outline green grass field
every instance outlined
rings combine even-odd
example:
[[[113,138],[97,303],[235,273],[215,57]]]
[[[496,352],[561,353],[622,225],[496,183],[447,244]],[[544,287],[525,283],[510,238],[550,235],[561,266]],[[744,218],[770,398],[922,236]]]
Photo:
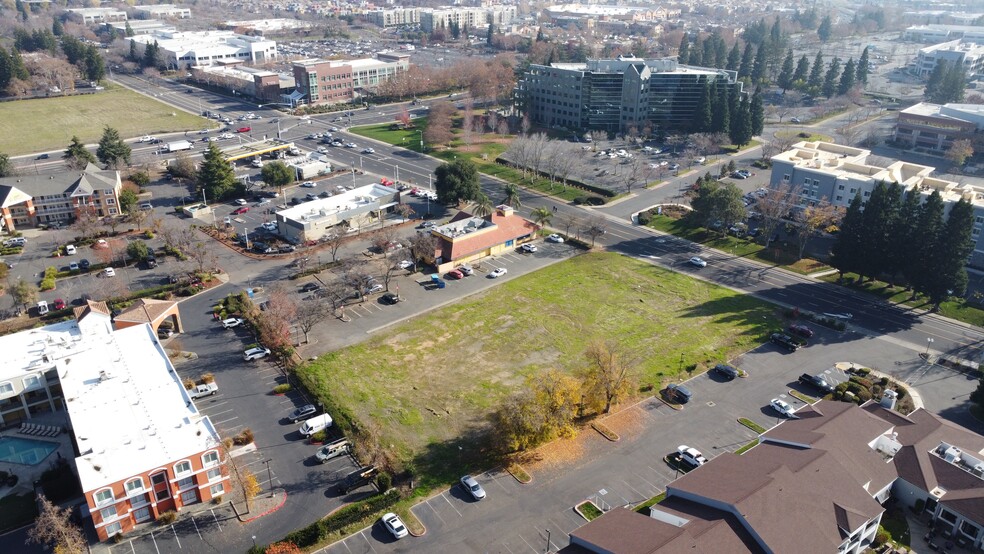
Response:
[[[209,125],[204,118],[175,109],[150,98],[110,83],[105,90],[97,94],[16,101],[0,103],[0,151],[9,155],[18,155],[66,148],[75,134],[86,144],[98,142],[106,125],[116,128],[124,138],[196,129]]]
[[[616,254],[591,253],[540,270],[380,333],[365,343],[330,353],[296,370],[301,380],[326,404],[342,411],[362,429],[376,429],[394,457],[417,468],[421,487],[451,482],[457,475],[484,460],[481,440],[487,416],[511,393],[522,387],[527,377],[553,367],[574,374],[583,363],[583,353],[592,339],[613,339],[638,357],[638,383],[657,385],[684,372],[689,365],[726,360],[760,343],[778,324],[774,307],[750,297]]]

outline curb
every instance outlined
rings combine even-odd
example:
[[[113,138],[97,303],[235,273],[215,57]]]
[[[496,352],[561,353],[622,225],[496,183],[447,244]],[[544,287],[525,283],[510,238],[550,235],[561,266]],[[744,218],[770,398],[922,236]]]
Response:
[[[279,503],[274,507],[264,512],[252,517],[244,519],[238,512],[236,509],[237,517],[241,522],[246,523],[250,522],[265,516],[273,513],[279,510],[285,504],[287,497],[287,492],[283,489],[278,489],[277,493],[282,493],[283,497]],[[233,503],[234,511],[236,506]]]

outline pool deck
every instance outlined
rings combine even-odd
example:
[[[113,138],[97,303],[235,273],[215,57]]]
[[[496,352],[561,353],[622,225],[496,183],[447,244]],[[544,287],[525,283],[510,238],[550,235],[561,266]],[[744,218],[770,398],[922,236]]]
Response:
[[[70,433],[63,432],[54,437],[43,437],[18,433],[19,424],[0,432],[0,436],[36,440],[59,444],[57,448],[39,464],[29,465],[0,461],[0,470],[18,476],[18,483],[13,487],[0,484],[0,498],[11,494],[20,494],[29,493],[34,490],[33,484],[40,479],[42,473],[55,465],[60,457],[73,463],[75,457]],[[27,421],[36,424],[54,426],[66,428],[68,423],[67,419],[56,414],[46,414],[42,417],[33,418]]]

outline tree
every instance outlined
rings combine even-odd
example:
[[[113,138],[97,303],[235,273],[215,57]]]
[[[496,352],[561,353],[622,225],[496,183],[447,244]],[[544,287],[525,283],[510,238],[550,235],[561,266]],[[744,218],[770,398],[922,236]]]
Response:
[[[22,279],[18,279],[17,283],[10,287],[9,291],[15,305],[21,305],[26,310],[28,306],[37,302],[38,296],[38,290],[35,285]]]
[[[811,93],[819,93],[823,84],[824,66],[822,52],[818,52],[811,67],[809,75],[806,82],[807,86]]]
[[[678,63],[683,64],[687,63],[689,59],[689,50],[690,48],[689,37],[685,32],[681,38],[680,44],[679,44],[677,57]]]
[[[101,163],[108,167],[120,167],[129,165],[131,158],[131,148],[122,139],[116,129],[106,126],[98,146],[96,154]]]
[[[869,50],[867,46],[863,50],[856,67],[856,74],[855,78],[856,82],[863,85],[867,84],[869,63]]]
[[[798,196],[798,187],[789,188],[781,186],[767,188],[765,193],[756,204],[756,209],[761,216],[762,220],[760,227],[765,247],[770,244],[775,231],[794,203],[793,199]]]
[[[493,213],[494,205],[486,194],[482,192],[479,192],[476,198],[472,199],[471,213],[475,216],[483,218],[488,216]]]
[[[591,240],[591,246],[594,247],[596,240],[607,232],[607,224],[606,220],[599,216],[595,216],[588,220],[582,230],[586,236],[588,236]]]
[[[912,249],[918,240],[916,224],[921,206],[921,195],[917,189],[910,190],[903,195],[904,189],[895,182],[890,187],[889,197],[899,197],[899,203],[898,214],[892,227],[889,231],[892,239],[885,257],[886,265],[884,272],[890,279],[890,283],[894,285],[894,280],[900,273],[907,276],[911,275],[912,261]]]
[[[975,241],[972,235],[974,220],[974,206],[967,200],[962,198],[955,204],[951,205],[947,220],[937,236],[933,250],[934,258],[934,270],[928,277],[924,290],[934,306],[934,310],[938,310],[941,303],[952,295],[961,296],[966,292],[968,281],[966,266],[968,258],[973,251]]]
[[[435,255],[437,247],[437,242],[434,236],[430,233],[417,233],[409,239],[409,249],[412,256],[412,260],[415,264],[419,261],[432,264],[435,260]]]
[[[852,200],[841,223],[839,232],[831,250],[830,265],[837,269],[842,280],[845,273],[857,271],[862,267],[862,258],[865,238],[863,221],[861,192],[858,192]]]
[[[934,103],[942,87],[945,77],[948,72],[948,63],[944,60],[938,60],[927,80],[924,92],[924,98]]]
[[[320,302],[316,300],[304,301],[296,308],[296,323],[298,327],[304,335],[304,342],[309,344],[309,333],[315,327],[329,317],[334,311],[333,309],[329,310],[329,306]]]
[[[738,78],[742,79],[751,75],[751,73],[754,61],[754,50],[751,42],[746,42],[737,74]]]
[[[846,64],[840,77],[840,81],[837,88],[837,93],[841,95],[847,94],[855,85],[856,81],[856,67],[853,58],[850,58]]]
[[[753,132],[749,101],[747,97],[741,99],[737,113],[733,116],[729,132],[729,137],[733,144],[739,147],[749,143],[753,136]]]
[[[609,413],[612,406],[620,397],[627,396],[633,388],[633,377],[632,372],[635,362],[628,354],[626,350],[614,342],[596,340],[589,345],[585,353],[587,364],[585,375],[585,403],[602,413]]]
[[[725,69],[731,71],[737,71],[740,64],[741,56],[741,52],[737,40],[727,55],[727,60],[725,65]]]
[[[793,86],[794,78],[794,61],[792,49],[789,49],[783,63],[777,79],[777,84],[784,92]]]
[[[934,102],[939,104],[956,103],[962,102],[964,98],[966,83],[966,72],[962,64],[955,63],[950,65],[946,73],[935,98]]]
[[[443,145],[448,143],[453,139],[452,126],[452,116],[455,110],[453,105],[445,101],[440,101],[432,104],[430,109],[426,128],[423,132],[423,138],[428,144],[437,145]]]
[[[62,508],[52,503],[43,495],[37,495],[40,506],[39,514],[32,529],[28,533],[28,542],[43,544],[51,548],[58,554],[82,554],[88,551],[86,542],[82,530],[71,522],[71,510],[67,508]]]
[[[541,228],[544,228],[549,225],[553,215],[551,211],[544,207],[533,209],[531,213],[531,218],[534,223]]]
[[[516,184],[508,183],[503,186],[504,195],[503,204],[513,207],[515,209],[519,209],[522,205],[519,193],[519,188]]]
[[[971,141],[968,139],[960,139],[953,142],[950,148],[946,151],[945,156],[948,160],[959,166],[963,165],[969,157],[974,156],[974,150]]]
[[[825,15],[822,19],[817,29],[817,35],[821,42],[827,42],[831,38],[832,34],[832,21],[829,15]]]
[[[581,386],[576,380],[561,372],[552,369],[537,375],[532,375],[527,379],[525,388],[504,401],[502,405],[491,414],[490,420],[496,435],[495,443],[505,452],[522,451],[561,436],[572,436],[576,431],[573,422],[578,412],[581,399]]]
[[[162,68],[163,62],[158,42],[156,40],[152,43],[148,43],[145,47],[143,58],[141,64],[143,68],[148,69]]]
[[[934,189],[933,193],[922,203],[916,223],[916,228],[914,236],[918,237],[918,241],[912,245],[911,253],[912,259],[911,272],[906,274],[911,280],[914,288],[912,297],[913,301],[919,291],[927,293],[934,289],[935,273],[939,270],[936,266],[938,259],[936,250],[939,246],[940,233],[944,226],[944,213],[945,207],[939,191]]]
[[[752,136],[761,136],[764,130],[764,122],[765,118],[762,94],[760,89],[756,88],[755,92],[753,93],[749,107],[749,113]]]
[[[489,47],[493,45],[493,40],[495,33],[495,29],[494,24],[490,23],[488,26],[486,39],[486,43]]]
[[[480,191],[479,176],[475,164],[468,159],[460,158],[448,163],[443,163],[435,169],[435,186],[439,201],[446,205],[454,205],[462,201],[468,201],[476,199]]]
[[[696,111],[695,109],[694,118],[692,125],[692,129],[697,132],[707,132],[712,130],[713,116],[713,104],[712,89],[710,84],[706,79],[702,81],[701,92]]]
[[[234,191],[236,184],[236,178],[232,166],[225,160],[225,156],[214,142],[210,142],[203,156],[203,160],[197,173],[197,185],[199,190],[204,190],[208,199],[221,200]]]
[[[815,205],[808,205],[798,212],[795,219],[798,229],[796,237],[798,252],[798,259],[802,259],[807,242],[813,236],[820,230],[824,229],[839,219],[840,213],[840,209],[823,199]]]
[[[16,174],[16,169],[7,154],[0,153],[0,177],[6,177],[11,176]]]
[[[767,49],[764,44],[759,46],[756,52],[750,75],[753,84],[758,84],[765,81],[767,66]]]
[[[712,119],[711,132],[716,133],[728,133],[731,125],[731,116],[729,104],[727,98],[728,94],[727,89],[724,85],[716,84],[716,99],[712,107]]]
[[[835,56],[830,63],[826,72],[822,87],[822,94],[826,97],[831,98],[836,94],[841,70],[839,58]]]
[[[262,167],[261,172],[262,177],[265,183],[272,187],[279,188],[289,185],[294,182],[296,173],[294,169],[288,166],[283,162],[278,160],[266,164]]]
[[[118,197],[119,207],[121,213],[130,213],[131,211],[136,205],[139,199],[137,194],[131,189],[133,188],[124,187],[121,191]]]
[[[66,150],[62,158],[66,160],[70,168],[77,170],[85,168],[88,164],[96,162],[96,156],[91,153],[80,140],[77,136],[73,136],[70,144]]]
[[[145,242],[138,240],[129,242],[126,248],[127,255],[132,259],[140,261],[146,259],[151,252]]]

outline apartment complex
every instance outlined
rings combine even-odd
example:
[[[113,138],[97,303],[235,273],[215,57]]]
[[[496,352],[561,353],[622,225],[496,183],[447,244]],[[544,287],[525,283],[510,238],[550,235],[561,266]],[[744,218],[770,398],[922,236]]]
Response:
[[[926,197],[938,190],[947,208],[962,199],[970,201],[974,207],[975,219],[972,235],[975,244],[967,265],[976,268],[984,268],[984,238],[981,233],[984,226],[984,188],[969,184],[963,184],[932,177],[933,167],[901,161],[896,161],[884,167],[869,164],[868,159],[871,154],[869,150],[819,141],[811,142],[795,143],[791,149],[772,157],[773,166],[769,187],[789,189],[798,197],[799,206],[813,205],[825,200],[836,206],[847,207],[858,193],[865,201],[879,182],[897,183],[908,193],[914,192]]]
[[[797,410],[796,419],[787,420],[760,436],[760,444],[740,456],[727,451],[669,484],[665,500],[651,507],[648,516],[618,507],[571,533],[570,545],[559,552],[608,554],[701,552],[760,553],[801,551],[858,554],[872,545],[889,498],[931,517],[940,536],[969,550],[980,550],[984,536],[984,437],[920,409],[905,416],[890,409],[895,398],[887,398],[881,404],[871,401],[862,406],[827,399]]]
[[[642,21],[647,22],[665,20],[672,16],[680,16],[680,8],[668,8],[664,6],[621,6],[575,3],[545,6],[543,14],[555,23],[561,23],[578,20],[583,20],[595,22],[612,20],[637,22]]]
[[[69,224],[84,211],[100,217],[120,215],[118,199],[122,184],[119,172],[115,170],[104,170],[90,163],[84,170],[68,170],[45,175],[22,175],[0,178],[0,213],[5,227],[9,230],[55,223]]]
[[[741,88],[736,72],[680,65],[673,59],[645,59],[629,57],[604,60],[589,60],[585,63],[556,63],[548,65],[531,65],[519,86],[517,99],[534,122],[543,125],[564,127],[576,130],[595,129],[617,132],[633,127],[641,129],[647,126],[675,129],[687,129],[692,123],[704,83],[722,83],[726,86]]]
[[[977,42],[970,42],[960,39],[922,48],[918,52],[913,71],[922,78],[928,78],[939,62],[944,61],[950,65],[957,64],[963,67],[967,77],[971,78],[984,73],[984,39]]]
[[[928,103],[920,103],[900,111],[894,134],[894,140],[904,143],[913,148],[927,149],[938,152],[945,152],[957,140],[967,139],[975,143],[982,143],[984,139],[980,133],[984,130],[984,106],[973,104],[949,104],[943,105]]]
[[[331,60],[311,59],[294,61],[293,69],[296,91],[295,95],[296,101],[313,105],[350,102],[361,94],[394,76],[409,69],[409,54],[381,52],[374,58],[351,60]]]
[[[191,18],[191,10],[185,7],[177,6],[173,4],[158,4],[156,5],[139,5],[133,7],[134,11],[147,19],[166,18],[171,18],[184,19]]]
[[[516,19],[516,6],[508,5],[495,5],[486,7],[446,7],[431,9],[421,9],[419,16],[421,29],[425,32],[431,33],[437,30],[449,30],[456,24],[462,31],[474,34],[479,33],[484,33],[490,23],[497,26],[507,25]]]
[[[397,7],[386,9],[378,9],[367,12],[366,17],[369,22],[381,27],[389,27],[409,25],[416,25],[420,23],[419,14],[422,9],[413,7]]]
[[[252,63],[262,63],[274,60],[278,57],[276,42],[259,36],[240,35],[230,31],[215,30],[196,32],[158,30],[150,33],[133,36],[129,40],[143,45],[157,43],[162,53],[164,64],[169,67],[183,69],[200,66],[236,61]]]
[[[68,416],[62,427],[69,429],[77,449],[71,461],[86,500],[89,516],[101,541],[132,529],[136,524],[157,519],[164,512],[207,501],[230,490],[218,434],[208,417],[201,414],[188,394],[149,323],[115,330],[106,303],[90,302],[76,310],[76,319],[1,337],[0,346],[6,354],[0,374],[0,408],[4,422]],[[38,456],[16,471],[27,475],[54,453],[38,440]]]

